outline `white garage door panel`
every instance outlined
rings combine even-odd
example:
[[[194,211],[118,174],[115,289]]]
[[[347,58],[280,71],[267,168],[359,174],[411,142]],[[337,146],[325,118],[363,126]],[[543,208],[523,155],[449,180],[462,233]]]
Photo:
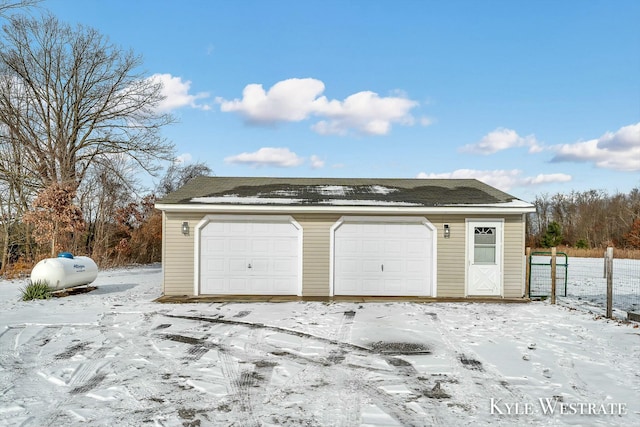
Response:
[[[241,294],[294,295],[298,293],[299,281],[299,229],[291,222],[212,220],[200,230],[201,261],[200,294]]]
[[[424,224],[416,222],[408,223],[344,222],[334,230],[334,295],[430,296],[432,291],[432,273],[434,268],[433,247],[433,231]]]
[[[204,244],[207,251],[212,252],[224,252],[225,248],[225,244],[223,239],[218,239],[210,237],[204,242],[202,243]]]
[[[374,280],[363,278],[361,283],[353,282],[351,288],[355,292],[359,291],[361,287],[365,287],[365,288],[370,290],[374,293],[381,293],[384,288],[384,284],[379,280]]]
[[[227,280],[221,279],[220,280],[221,285],[219,287],[220,290],[219,293],[227,293],[228,288],[234,289],[234,292],[241,294],[246,293],[250,288],[249,284],[247,279],[243,278],[233,278],[233,277]]]
[[[208,278],[206,282],[206,286],[207,288],[213,290],[211,291],[217,290],[222,291],[224,288],[224,281],[219,279],[212,278]]]
[[[261,253],[263,254],[268,252],[269,248],[269,241],[263,238],[253,238],[255,239],[250,242],[251,244],[251,249],[253,253]]]

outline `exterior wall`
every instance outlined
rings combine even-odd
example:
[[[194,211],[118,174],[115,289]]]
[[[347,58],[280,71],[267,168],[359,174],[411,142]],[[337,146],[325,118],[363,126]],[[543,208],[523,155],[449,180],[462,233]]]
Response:
[[[293,216],[296,221],[303,227],[303,296],[328,296],[330,291],[330,227],[342,216],[331,214],[308,214],[304,215],[298,214]]]
[[[207,213],[186,214],[182,213],[165,213],[163,225],[163,267],[164,271],[163,290],[164,295],[194,295],[194,231],[196,225]],[[466,293],[466,229],[465,218],[496,218],[496,216],[440,215],[426,215],[425,217],[436,227],[437,253],[437,297],[464,297]],[[330,292],[330,234],[332,225],[343,215],[337,214],[295,214],[291,215],[303,228],[303,296],[328,296]],[[524,243],[524,219],[522,215],[510,215],[505,218],[504,226],[503,287],[503,296],[509,298],[518,298],[523,296],[524,269],[523,259]],[[182,221],[189,221],[190,235],[184,236],[181,232]],[[450,239],[443,238],[443,226],[446,222],[450,227]],[[413,214],[408,216],[422,216]]]
[[[163,252],[162,256],[163,270],[163,295],[194,295],[194,233],[195,227],[202,218],[203,214],[165,213],[163,217]],[[181,231],[182,222],[189,221],[190,232],[188,236],[184,236]]]
[[[465,245],[466,231],[465,216],[455,215],[432,215],[427,217],[437,228],[437,248],[438,252],[437,269],[437,297],[465,297],[465,270],[466,266],[465,257]],[[444,224],[449,224],[450,230],[450,237],[446,239],[443,237],[444,233]]]
[[[514,215],[505,217],[504,234],[504,271],[503,275],[504,285],[504,297],[509,298],[519,298],[524,296],[525,266],[524,262],[525,234],[525,221],[522,215]]]

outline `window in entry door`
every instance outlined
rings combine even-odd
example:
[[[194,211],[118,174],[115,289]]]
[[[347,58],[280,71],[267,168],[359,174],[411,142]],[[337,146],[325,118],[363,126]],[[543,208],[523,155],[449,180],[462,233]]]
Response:
[[[496,264],[496,227],[475,227],[474,232],[474,264]]]

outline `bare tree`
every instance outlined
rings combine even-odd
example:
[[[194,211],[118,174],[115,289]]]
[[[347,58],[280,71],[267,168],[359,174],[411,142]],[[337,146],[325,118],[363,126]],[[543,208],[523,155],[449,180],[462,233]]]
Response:
[[[527,230],[527,243],[533,246],[540,246],[543,242],[545,230],[545,224],[557,223],[562,231],[562,243],[572,246],[589,247],[603,247],[609,245],[614,245],[635,247],[636,243],[634,237],[637,232],[637,221],[640,217],[640,189],[635,188],[628,194],[621,194],[609,195],[601,190],[591,190],[566,194],[557,194],[551,197],[547,195],[538,196],[534,202],[536,209],[536,213],[530,215]]]
[[[26,9],[36,5],[43,0],[0,0],[0,16],[6,16],[9,11],[19,9]]]
[[[30,199],[34,189],[34,183],[30,176],[23,166],[21,149],[17,141],[13,140],[5,144],[0,144],[0,226],[2,230],[1,240],[0,271],[5,269],[10,259],[10,249],[16,254],[29,252],[27,234],[24,229],[24,224],[19,223],[23,213],[27,211]]]
[[[212,170],[204,163],[200,162],[187,165],[180,164],[182,163],[173,162],[169,167],[158,186],[157,193],[161,197],[178,189],[192,179],[199,176],[206,176],[211,174]]]
[[[160,136],[160,129],[173,121],[170,115],[158,112],[157,107],[162,98],[160,83],[145,77],[138,69],[141,63],[141,58],[112,44],[94,29],[81,26],[74,29],[48,14],[40,20],[14,16],[4,28],[4,42],[0,48],[0,123],[4,125],[6,132],[0,133],[0,143],[7,143],[8,139],[19,142],[22,153],[24,167],[39,180],[42,189],[54,182],[71,184],[77,188],[94,165],[108,165],[111,156],[124,156],[133,160],[140,168],[151,172],[157,168],[156,160],[170,160],[173,156],[173,146]]]
[[[106,260],[117,236],[116,214],[118,209],[136,200],[136,195],[140,193],[131,165],[122,157],[112,157],[109,166],[103,163],[92,168],[88,176],[78,190],[79,205],[82,209],[87,226],[85,249],[95,259],[99,261]]]
[[[16,165],[13,151],[0,150],[0,226],[2,230],[2,234],[0,237],[0,273],[6,268],[9,257],[9,248],[14,244],[11,230],[16,228],[16,218],[22,214],[21,203],[15,203],[23,198],[26,188],[22,187],[19,182],[21,179],[19,175],[20,165]],[[11,12],[25,10],[37,5],[42,0],[0,0],[0,19],[6,19]],[[6,131],[6,128],[0,131]]]

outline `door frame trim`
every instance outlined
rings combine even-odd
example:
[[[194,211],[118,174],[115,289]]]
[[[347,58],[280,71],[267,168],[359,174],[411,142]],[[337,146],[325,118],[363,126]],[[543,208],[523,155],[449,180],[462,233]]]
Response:
[[[474,296],[479,296],[469,294],[469,280],[470,278],[469,269],[471,265],[470,252],[473,242],[469,239],[471,227],[481,224],[491,224],[500,226],[500,231],[499,240],[500,250],[496,252],[496,257],[499,261],[499,276],[500,280],[499,287],[499,294],[494,296],[504,297],[504,240],[505,218],[465,218],[465,297]]]
[[[271,222],[287,222],[291,224],[298,230],[297,255],[297,283],[296,296],[302,296],[303,252],[303,228],[292,216],[288,215],[221,215],[211,214],[205,216],[196,226],[194,232],[194,295],[197,296],[201,295],[200,291],[201,267],[201,232],[210,222],[254,222],[259,220]]]
[[[335,297],[335,233],[340,226],[345,223],[397,223],[419,224],[423,225],[432,232],[432,260],[431,283],[431,295],[426,295],[434,297],[437,295],[437,228],[425,217],[415,216],[342,216],[330,227],[330,278],[329,297]]]

